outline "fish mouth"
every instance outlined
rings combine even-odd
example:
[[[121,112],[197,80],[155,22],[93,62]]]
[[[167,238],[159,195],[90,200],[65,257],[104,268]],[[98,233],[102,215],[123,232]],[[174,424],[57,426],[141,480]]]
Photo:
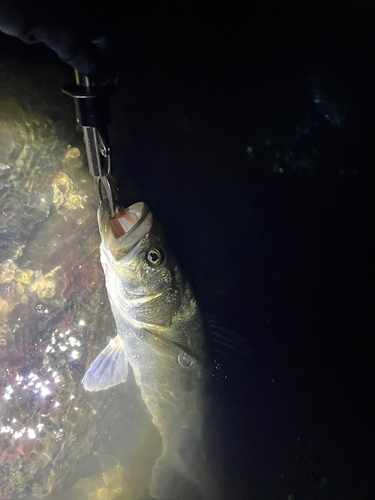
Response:
[[[118,205],[116,208],[116,214],[114,219],[110,220],[108,202],[102,201],[98,210],[98,223],[103,246],[106,252],[111,254],[115,261],[123,260],[126,256],[126,261],[130,261],[134,259],[144,238],[149,232],[152,226],[152,214],[146,204],[142,202],[138,202],[125,209]]]

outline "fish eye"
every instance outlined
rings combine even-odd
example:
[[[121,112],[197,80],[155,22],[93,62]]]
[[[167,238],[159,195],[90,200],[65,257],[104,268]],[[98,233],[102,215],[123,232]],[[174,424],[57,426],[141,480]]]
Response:
[[[154,266],[160,265],[163,262],[164,258],[164,254],[162,250],[156,248],[152,248],[147,254],[147,261]]]

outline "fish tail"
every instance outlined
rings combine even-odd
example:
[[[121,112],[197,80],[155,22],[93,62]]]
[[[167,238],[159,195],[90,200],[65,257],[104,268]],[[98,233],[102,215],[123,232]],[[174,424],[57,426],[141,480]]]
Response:
[[[187,478],[184,464],[177,453],[164,453],[156,462],[154,467],[150,484],[150,495],[157,500],[203,500],[196,485],[192,481]]]
[[[150,495],[157,500],[219,500],[220,496],[217,491],[211,478],[205,463],[202,463],[201,457],[197,456],[194,464],[189,461],[188,464],[181,456],[179,452],[173,453],[164,453],[156,462],[154,467],[150,484]]]

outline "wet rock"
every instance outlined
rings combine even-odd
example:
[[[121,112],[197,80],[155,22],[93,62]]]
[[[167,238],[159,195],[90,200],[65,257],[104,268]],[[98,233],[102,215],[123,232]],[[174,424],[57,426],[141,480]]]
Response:
[[[41,497],[60,488],[63,482],[68,482],[78,462],[93,446],[96,430],[95,416],[79,381],[86,368],[87,348],[93,338],[105,338],[109,309],[102,306],[106,299],[99,261],[95,198],[92,181],[85,166],[81,136],[76,131],[74,113],[70,102],[60,95],[61,75],[54,75],[50,84],[41,70],[37,76],[28,70],[7,64],[0,67],[0,72],[7,74],[0,91],[0,105],[5,126],[0,127],[0,302],[0,362],[2,369],[0,380],[0,498]],[[91,406],[95,402],[98,412],[106,398],[90,395]],[[70,145],[77,140],[79,147]]]

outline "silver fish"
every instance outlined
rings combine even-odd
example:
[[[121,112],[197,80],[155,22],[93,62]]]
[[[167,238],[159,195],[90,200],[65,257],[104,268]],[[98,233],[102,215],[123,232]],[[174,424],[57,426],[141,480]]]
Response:
[[[155,499],[203,500],[220,498],[212,477],[203,441],[204,397],[204,345],[203,324],[197,303],[190,286],[184,278],[176,261],[164,237],[163,230],[144,203],[136,203],[125,210],[118,207],[115,221],[110,221],[106,205],[102,203],[98,211],[98,219],[101,238],[100,252],[102,265],[106,278],[106,286],[117,329],[117,335],[96,358],[83,378],[84,388],[89,391],[99,391],[126,381],[129,363],[144,400],[162,439],[163,451],[155,464],[150,485],[150,493]]]

